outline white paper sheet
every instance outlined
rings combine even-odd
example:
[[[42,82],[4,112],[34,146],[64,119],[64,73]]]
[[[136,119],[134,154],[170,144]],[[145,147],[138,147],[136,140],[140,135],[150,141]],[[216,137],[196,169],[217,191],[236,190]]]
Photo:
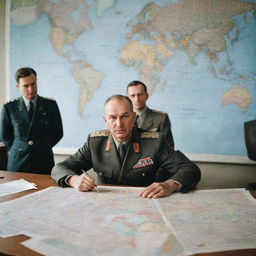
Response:
[[[3,196],[13,194],[19,192],[33,189],[37,189],[36,184],[29,182],[23,179],[18,179],[20,180],[16,180],[8,182],[1,184],[0,185],[0,196]]]

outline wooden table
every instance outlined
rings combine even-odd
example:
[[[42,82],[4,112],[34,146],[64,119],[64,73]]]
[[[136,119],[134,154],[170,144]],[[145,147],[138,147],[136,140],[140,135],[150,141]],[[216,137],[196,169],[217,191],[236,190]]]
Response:
[[[56,182],[52,179],[50,175],[43,175],[27,173],[15,172],[0,171],[0,184],[13,180],[16,180],[22,178],[30,182],[37,184],[39,190],[32,190],[21,192],[14,194],[2,197],[0,197],[0,203],[14,199],[46,188],[50,186],[57,186]],[[23,235],[19,235],[11,237],[5,238],[0,238],[0,255],[34,256],[38,256],[42,255],[20,244],[22,242],[29,239],[30,237]],[[198,256],[256,256],[256,249],[248,249],[244,250],[240,250],[221,252],[210,253],[196,254]],[[256,197],[256,191],[249,191],[255,199]]]
[[[0,184],[13,180],[21,179],[22,178],[30,182],[37,184],[37,190],[30,190],[9,195],[0,197],[0,203],[14,199],[46,188],[50,186],[57,186],[56,182],[52,179],[50,175],[43,175],[27,173],[16,172],[0,171]],[[19,235],[8,238],[0,238],[0,255],[6,255],[15,255],[38,256],[42,255],[20,244],[22,242],[29,239],[30,237],[23,235]]]

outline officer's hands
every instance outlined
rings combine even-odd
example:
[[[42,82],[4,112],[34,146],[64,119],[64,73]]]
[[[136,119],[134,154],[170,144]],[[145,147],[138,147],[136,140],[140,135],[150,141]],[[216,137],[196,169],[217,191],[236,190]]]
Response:
[[[81,174],[80,176],[76,175],[72,175],[67,181],[68,185],[69,185],[75,188],[76,190],[81,191],[89,191],[93,190],[96,186],[96,184],[94,180],[86,174]]]
[[[176,183],[172,181],[164,181],[166,182],[161,182],[159,183],[155,182],[153,183],[149,186],[144,189],[140,194],[141,197],[146,198],[157,198],[171,195],[173,193],[179,188],[179,185]]]

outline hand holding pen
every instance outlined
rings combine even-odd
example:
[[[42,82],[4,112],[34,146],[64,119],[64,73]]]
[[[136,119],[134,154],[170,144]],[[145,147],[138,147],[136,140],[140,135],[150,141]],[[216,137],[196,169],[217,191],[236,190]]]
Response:
[[[96,183],[95,183],[94,179],[89,176],[84,170],[80,170],[83,172],[81,175],[71,175],[71,176],[67,178],[67,184],[75,188],[76,190],[81,191],[90,191],[94,189],[95,187],[98,192],[99,192],[99,190]]]
[[[83,169],[82,171],[86,178],[91,184],[91,185],[95,187],[92,188],[96,188],[97,192],[99,192],[99,190],[96,183],[95,184],[95,180],[88,175]]]

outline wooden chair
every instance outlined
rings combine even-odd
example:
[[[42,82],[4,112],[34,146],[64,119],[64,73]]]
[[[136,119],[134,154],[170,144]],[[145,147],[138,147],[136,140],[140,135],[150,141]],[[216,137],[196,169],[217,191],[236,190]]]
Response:
[[[247,154],[250,159],[256,161],[256,120],[250,120],[252,121],[245,122],[244,125],[244,134],[245,142],[247,150]]]

